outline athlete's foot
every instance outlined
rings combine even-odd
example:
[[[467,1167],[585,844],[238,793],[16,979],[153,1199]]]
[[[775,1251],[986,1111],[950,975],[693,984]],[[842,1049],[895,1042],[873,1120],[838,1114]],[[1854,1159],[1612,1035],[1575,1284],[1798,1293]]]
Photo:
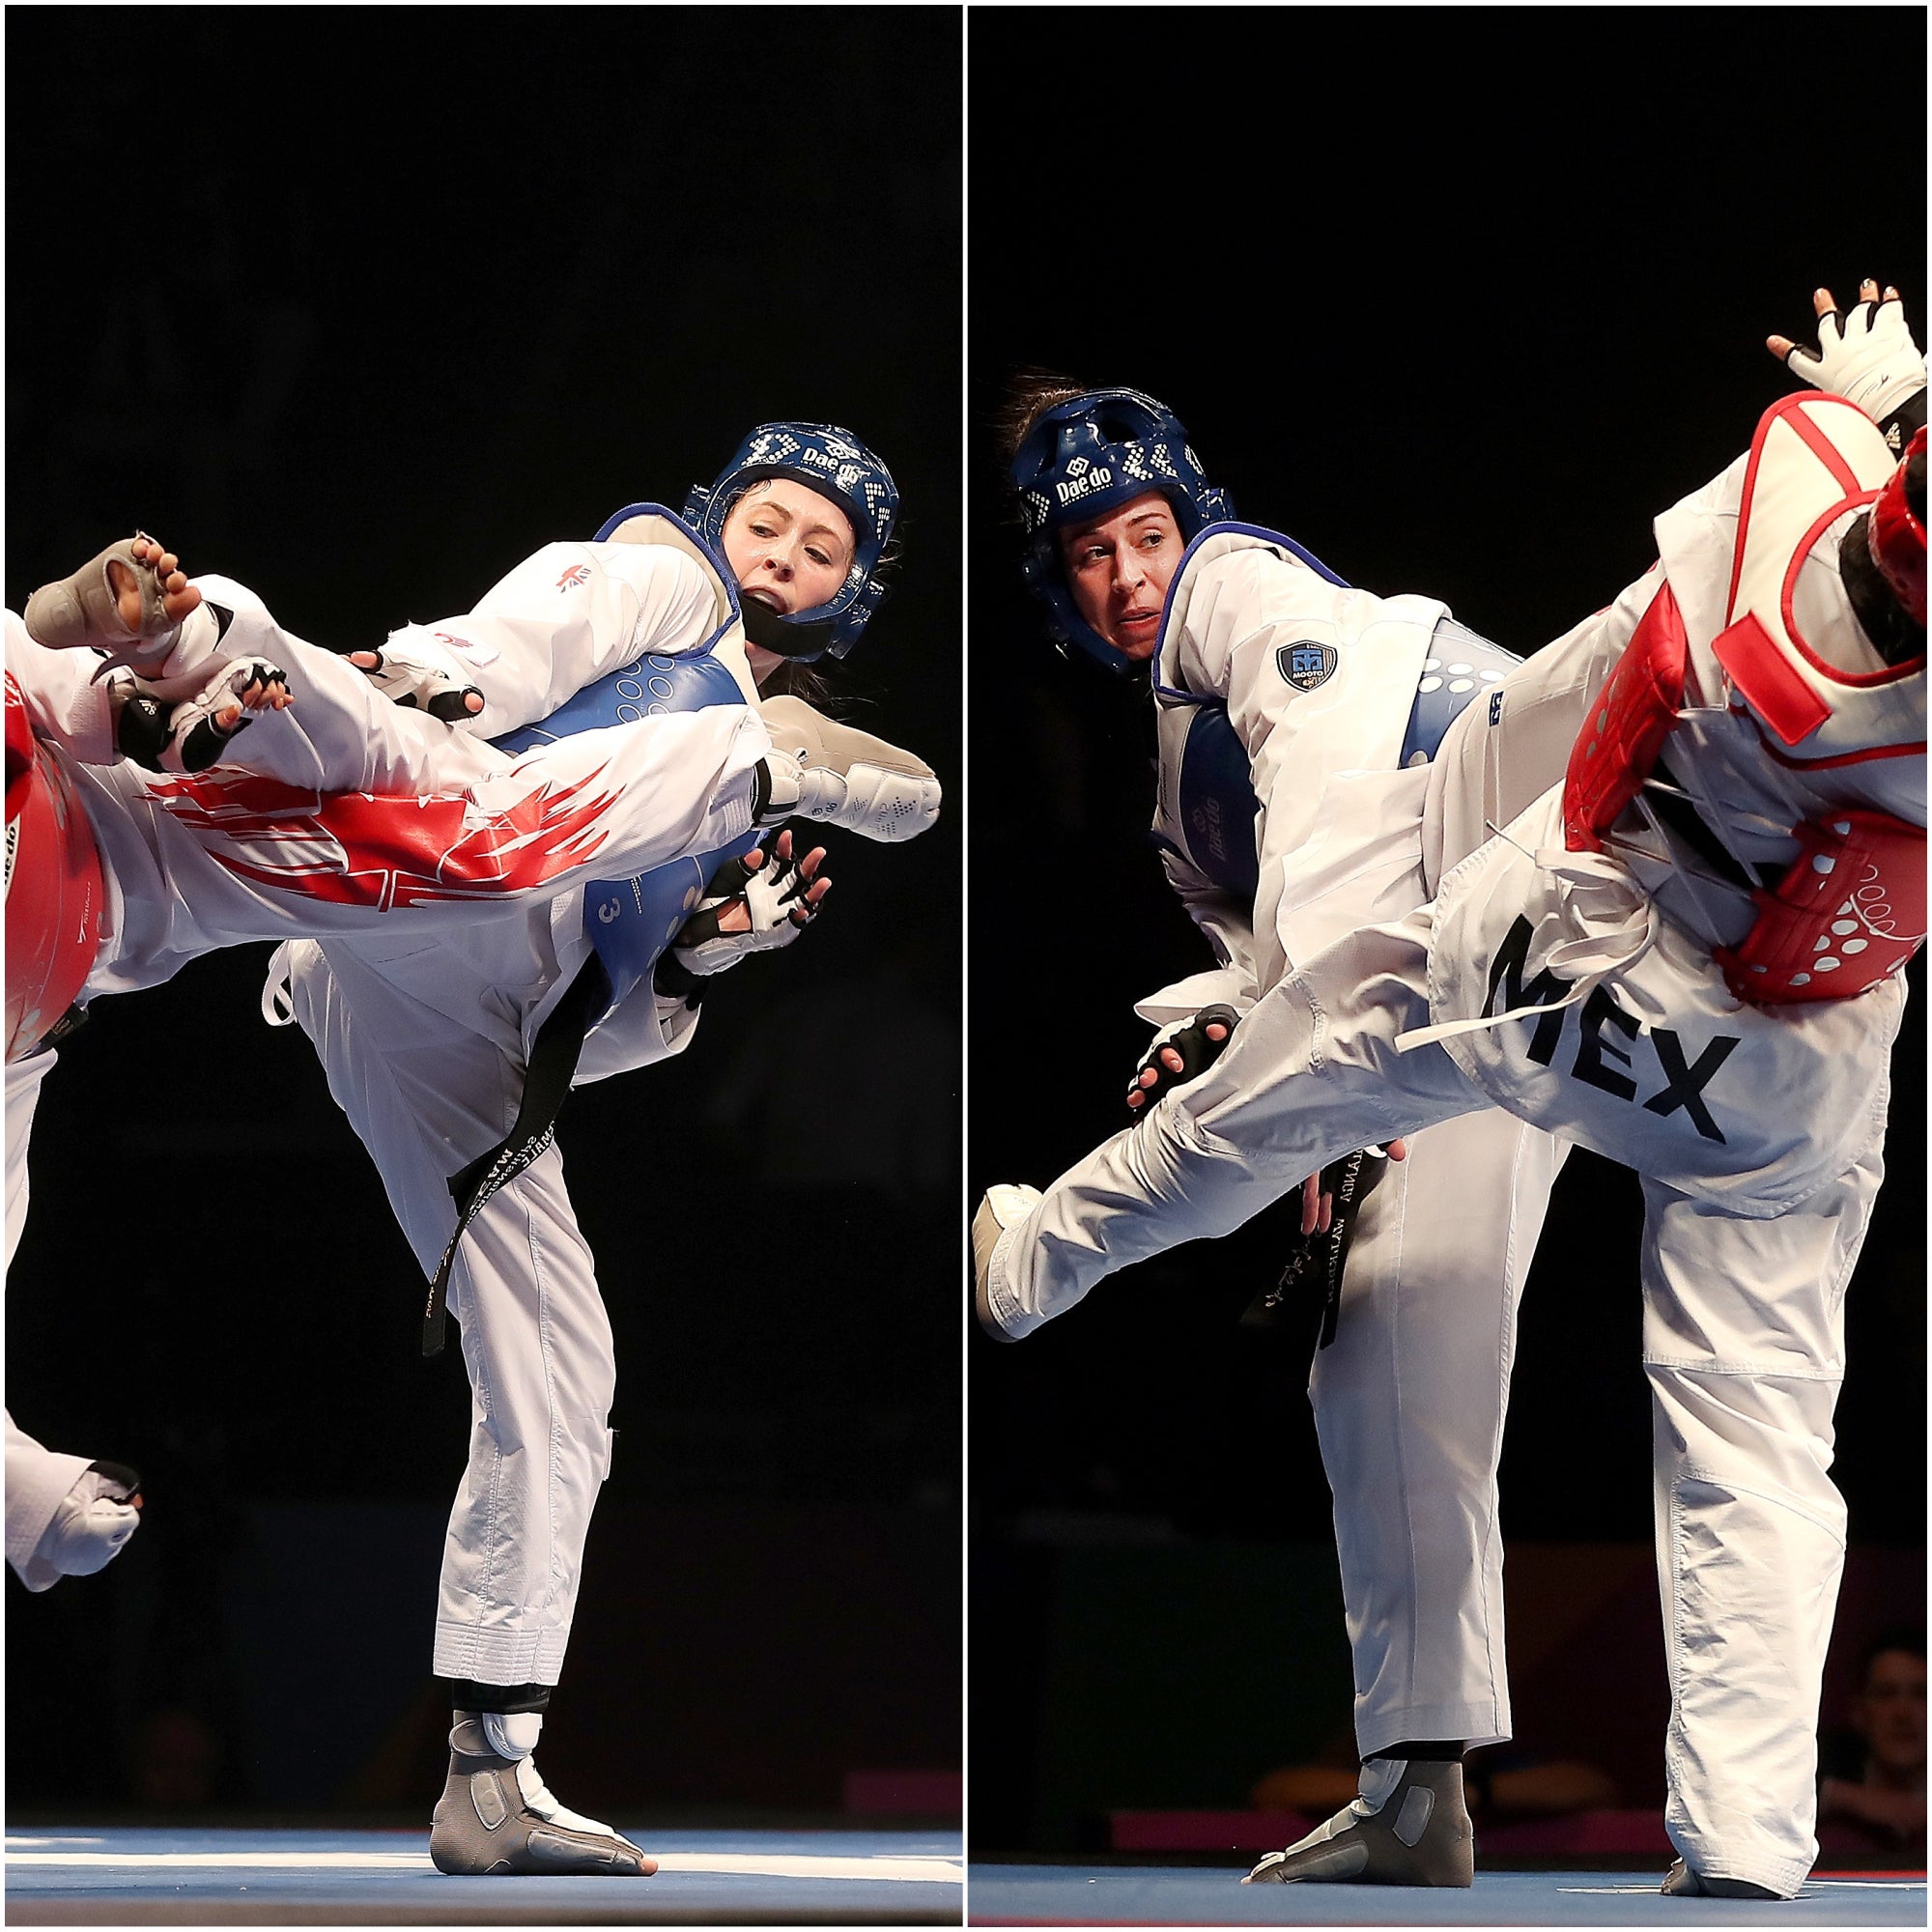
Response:
[[[786,696],[761,700],[759,709],[773,743],[773,753],[762,764],[755,817],[758,824],[778,824],[792,816],[838,825],[872,839],[895,843],[918,836],[936,822],[941,803],[940,781],[923,761],[883,740],[824,716],[800,699]]]
[[[651,1876],[657,1862],[607,1824],[580,1815],[559,1804],[535,1770],[532,1748],[536,1724],[457,1711],[450,1735],[451,1760],[444,1793],[435,1811],[430,1845],[433,1863],[444,1874]]]
[[[110,554],[106,573],[114,590],[117,611],[131,634],[140,632],[148,608],[142,581],[144,574],[151,582],[170,625],[177,625],[203,602],[201,590],[189,583],[176,554],[163,549],[157,540],[139,532],[131,542],[131,565]]]
[[[1467,1888],[1473,1883],[1473,1835],[1464,1801],[1461,1762],[1370,1759],[1363,1767],[1360,1796],[1304,1839],[1261,1861],[1242,1883],[1350,1882],[1400,1886]]]
[[[144,533],[112,545],[64,580],[42,586],[29,600],[22,617],[32,638],[49,649],[90,649],[107,653],[111,663],[152,672],[164,662],[183,621],[203,602],[199,590],[188,584],[176,556]]]
[[[990,1188],[980,1204],[971,1226],[976,1318],[981,1330],[996,1341],[1015,1343],[1042,1323],[1019,1308],[1004,1285],[1004,1268],[998,1269],[1002,1283],[995,1285],[996,1262],[1004,1263],[1008,1234],[1042,1197],[1037,1189],[1021,1184],[999,1184]]]
[[[1690,1869],[1685,1860],[1679,1857],[1671,1865],[1660,1888],[1663,1895],[1684,1896],[1706,1896],[1769,1900],[1781,1898],[1786,1895],[1752,1882],[1699,1874]]]

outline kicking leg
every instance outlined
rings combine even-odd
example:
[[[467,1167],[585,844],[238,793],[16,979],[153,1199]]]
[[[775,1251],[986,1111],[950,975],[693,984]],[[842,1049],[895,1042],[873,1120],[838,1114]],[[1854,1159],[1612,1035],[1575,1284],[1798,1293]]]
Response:
[[[1190,1239],[1227,1234],[1314,1172],[1362,1147],[1386,1141],[1480,1107],[1483,1097],[1436,1046],[1398,1057],[1394,1036],[1425,1016],[1426,923],[1419,919],[1352,932],[1275,986],[1240,1023],[1220,1061],[1197,1081],[1175,1090],[1131,1128],[1104,1144],[1031,1203],[1020,1190],[1005,1190],[979,1217],[975,1295],[985,1319],[1015,1340],[1080,1301],[1105,1275]]]

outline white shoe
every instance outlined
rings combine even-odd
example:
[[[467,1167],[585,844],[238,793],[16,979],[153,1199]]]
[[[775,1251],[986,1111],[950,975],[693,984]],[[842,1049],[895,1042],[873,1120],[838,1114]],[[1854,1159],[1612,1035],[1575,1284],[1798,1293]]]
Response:
[[[763,700],[758,707],[775,750],[765,763],[770,794],[756,816],[760,824],[774,824],[795,817],[838,825],[879,842],[904,842],[936,823],[942,797],[939,780],[922,760],[888,742],[829,719],[797,697],[781,696]]]
[[[1017,1314],[1003,1321],[991,1297],[989,1284],[996,1251],[1015,1224],[1026,1216],[1042,1197],[1039,1190],[1024,1184],[996,1184],[987,1191],[973,1218],[972,1234],[975,1284],[975,1313],[980,1328],[997,1342],[1015,1343],[1039,1323]]]

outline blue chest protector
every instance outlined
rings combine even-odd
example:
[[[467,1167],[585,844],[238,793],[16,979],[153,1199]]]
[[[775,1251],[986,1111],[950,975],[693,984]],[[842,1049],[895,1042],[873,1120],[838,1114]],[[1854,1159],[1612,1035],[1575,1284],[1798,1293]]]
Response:
[[[1196,707],[1179,749],[1174,794],[1183,856],[1219,890],[1250,905],[1259,890],[1259,867],[1254,827],[1258,808],[1248,752],[1227,716],[1226,702],[1157,683],[1156,692],[1165,702]],[[1405,732],[1399,760],[1404,768],[1432,760],[1450,724],[1473,697],[1492,689],[1520,659],[1446,616],[1436,624]],[[1208,526],[1188,548],[1234,526],[1286,549],[1324,580],[1342,588],[1353,587],[1295,541],[1259,526],[1223,524]],[[1184,556],[1176,581],[1188,565]]]
[[[589,729],[719,705],[746,703],[744,692],[730,668],[714,655],[716,645],[738,618],[737,596],[728,572],[720,567],[717,576],[729,594],[730,617],[696,649],[671,657],[644,655],[580,691],[546,719],[492,741],[511,755]],[[758,837],[753,831],[711,853],[685,857],[632,878],[587,884],[583,900],[583,928],[609,976],[613,996],[605,1012],[612,1011],[635,987],[649,981],[660,955],[700,899],[705,883],[721,864],[749,850]],[[653,511],[671,518],[660,505],[643,504],[618,511],[597,534],[600,541],[629,518]]]

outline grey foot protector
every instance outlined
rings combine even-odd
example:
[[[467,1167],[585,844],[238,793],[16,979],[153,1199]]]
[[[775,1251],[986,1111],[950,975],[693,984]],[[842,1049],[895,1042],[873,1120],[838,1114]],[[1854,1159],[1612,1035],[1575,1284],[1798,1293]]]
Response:
[[[155,571],[134,561],[131,538],[112,545],[66,579],[41,587],[29,598],[22,619],[34,639],[49,649],[92,647],[117,652],[125,663],[125,647],[160,637],[174,627],[164,610]],[[121,617],[107,568],[110,561],[123,562],[135,577],[140,593],[141,620],[138,630],[130,630]]]
[[[1473,1882],[1473,1834],[1464,1801],[1460,1762],[1372,1760],[1363,1767],[1362,1795],[1304,1839],[1263,1860],[1242,1883],[1345,1882],[1425,1887],[1470,1887]]]
[[[441,1873],[461,1875],[649,1875],[656,1864],[625,1839],[563,1828],[529,1809],[518,1775],[518,1762],[498,1755],[489,1746],[481,1720],[470,1713],[457,1712],[451,1735],[451,1762],[444,1792],[436,1808],[430,1840],[431,1860]]]
[[[782,696],[760,700],[759,711],[775,748],[795,761],[794,772],[774,772],[773,796],[762,822],[776,822],[790,815],[838,824],[877,841],[895,842],[916,837],[936,821],[941,802],[941,787],[933,771],[913,753],[819,713],[797,697]]]
[[[1673,1862],[1662,1883],[1661,1890],[1664,1895],[1704,1896],[1760,1899],[1777,1899],[1781,1894],[1752,1882],[1719,1877],[1701,1876],[1690,1870],[1685,1861],[1680,1858]]]

